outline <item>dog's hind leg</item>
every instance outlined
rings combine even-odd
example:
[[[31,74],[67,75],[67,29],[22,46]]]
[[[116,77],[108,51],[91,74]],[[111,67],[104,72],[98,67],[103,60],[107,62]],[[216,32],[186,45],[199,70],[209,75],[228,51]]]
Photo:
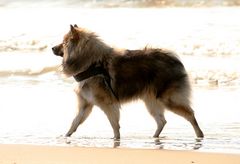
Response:
[[[156,130],[154,135],[153,137],[157,138],[157,136],[158,138],[166,123],[167,123],[164,116],[164,107],[162,103],[158,101],[154,98],[147,98],[143,100],[150,114],[155,120],[157,124],[157,130]]]
[[[120,118],[120,113],[119,108],[121,108],[117,105],[109,105],[105,106],[106,105],[102,106],[101,107],[102,111],[103,110],[107,117],[113,129],[114,135],[114,139],[120,139],[120,130],[119,132],[120,128],[119,122]]]
[[[67,137],[72,135],[77,129],[79,125],[85,121],[90,114],[92,110],[93,105],[89,103],[83,98],[79,95],[78,96],[78,110],[76,115],[69,130],[66,135]]]
[[[195,131],[196,136],[202,138],[204,137],[204,135],[202,131],[199,126],[194,114],[194,112],[191,107],[187,106],[175,105],[170,105],[169,104],[168,109],[171,111],[180,116],[181,116],[190,122],[193,127]]]
[[[176,93],[175,95],[171,96],[168,100],[166,104],[167,108],[172,112],[180,116],[181,116],[191,123],[192,127],[193,126],[195,133],[197,137],[202,138],[204,137],[204,135],[202,131],[199,126],[194,114],[194,112],[191,107],[190,107],[188,98],[185,98],[183,94],[180,99],[178,96],[180,96]]]

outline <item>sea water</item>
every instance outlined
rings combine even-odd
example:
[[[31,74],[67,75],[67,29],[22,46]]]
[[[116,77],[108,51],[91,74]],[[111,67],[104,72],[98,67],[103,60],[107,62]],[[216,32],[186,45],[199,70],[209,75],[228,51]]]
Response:
[[[93,147],[113,147],[136,148],[182,150],[191,150],[240,153],[240,48],[240,24],[237,20],[240,15],[240,8],[236,7],[226,8],[156,8],[140,9],[118,8],[85,9],[80,7],[61,7],[47,6],[45,1],[41,6],[24,6],[15,5],[8,7],[0,7],[0,18],[1,22],[0,35],[0,144],[24,144],[70,146]],[[110,125],[105,115],[99,108],[95,107],[92,113],[83,125],[81,125],[72,137],[64,137],[75,115],[77,103],[73,89],[76,84],[73,79],[64,77],[61,73],[61,58],[54,56],[51,51],[51,47],[61,42],[64,34],[68,31],[70,24],[77,24],[96,32],[105,42],[116,47],[132,49],[143,48],[147,45],[151,47],[158,47],[170,49],[176,52],[182,60],[190,75],[193,88],[192,102],[196,117],[205,135],[205,139],[197,139],[191,126],[187,121],[169,112],[166,112],[167,123],[158,139],[151,138],[157,126],[141,101],[137,101],[123,105],[121,111],[121,140],[112,140],[113,133]]]

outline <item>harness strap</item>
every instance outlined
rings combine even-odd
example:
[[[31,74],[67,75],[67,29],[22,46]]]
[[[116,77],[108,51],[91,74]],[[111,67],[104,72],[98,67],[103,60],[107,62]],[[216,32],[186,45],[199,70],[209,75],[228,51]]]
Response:
[[[79,82],[80,82],[89,78],[92,77],[99,75],[103,75],[104,81],[106,85],[110,90],[116,99],[118,100],[118,98],[116,94],[114,92],[111,85],[111,78],[109,74],[106,69],[105,69],[101,66],[97,66],[94,64],[90,66],[87,70],[80,73],[74,76],[73,76],[76,81]]]
[[[79,82],[80,82],[89,78],[97,75],[102,74],[104,73],[104,69],[100,66],[91,65],[87,70],[79,73],[77,75],[73,76],[76,81]]]

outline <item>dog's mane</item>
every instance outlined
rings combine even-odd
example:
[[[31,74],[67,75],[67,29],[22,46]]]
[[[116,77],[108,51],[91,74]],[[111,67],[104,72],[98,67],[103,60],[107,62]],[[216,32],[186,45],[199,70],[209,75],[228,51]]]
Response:
[[[65,63],[66,66],[65,69],[65,74],[69,75],[73,75],[73,76],[86,70],[90,67],[93,63],[103,65],[101,66],[107,67],[109,60],[111,60],[114,49],[109,46],[102,41],[95,33],[88,31],[82,28],[74,28],[75,35],[77,35],[76,39],[71,40],[74,34],[73,35],[71,31],[65,36],[64,40],[70,42],[68,49],[69,52],[67,57],[65,57],[67,62],[63,63],[63,67]],[[77,47],[78,48],[73,48],[73,47]]]
[[[90,55],[92,56],[88,59],[93,61],[88,62],[90,63],[99,63],[105,67],[107,67],[108,63],[113,57],[113,56],[117,54],[113,48],[105,43],[100,39],[98,35],[97,35],[93,32],[83,30],[82,32],[81,30],[82,35],[85,35],[86,39],[86,44],[82,50],[81,52],[82,54],[80,55]]]

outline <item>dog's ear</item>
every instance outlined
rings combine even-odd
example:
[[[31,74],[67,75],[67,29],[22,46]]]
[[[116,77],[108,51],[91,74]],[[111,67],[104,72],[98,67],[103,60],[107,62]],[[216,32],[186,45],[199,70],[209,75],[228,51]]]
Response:
[[[75,28],[75,24],[74,26],[70,25],[70,27],[71,39],[75,40],[78,39],[79,35],[78,37],[78,32]]]
[[[77,24],[74,24],[74,27],[77,28],[78,28]]]

